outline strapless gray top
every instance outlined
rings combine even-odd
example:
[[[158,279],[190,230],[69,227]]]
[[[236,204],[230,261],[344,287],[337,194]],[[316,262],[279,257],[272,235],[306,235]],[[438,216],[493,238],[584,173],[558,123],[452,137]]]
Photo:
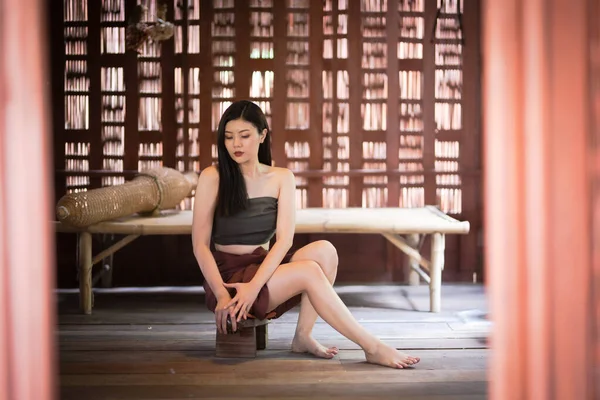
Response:
[[[249,199],[247,209],[241,211],[233,215],[225,217],[219,216],[215,213],[212,231],[213,243],[221,245],[259,245],[269,242],[275,233],[277,218],[277,199],[272,197],[259,197]]]

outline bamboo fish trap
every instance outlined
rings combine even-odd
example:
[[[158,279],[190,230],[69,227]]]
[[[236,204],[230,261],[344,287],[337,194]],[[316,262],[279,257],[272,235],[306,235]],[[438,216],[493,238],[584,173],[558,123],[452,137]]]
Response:
[[[81,228],[100,222],[127,216],[135,213],[157,215],[161,210],[174,208],[185,198],[190,194],[197,184],[197,174],[192,172],[184,174],[174,169],[162,167],[143,171],[130,181],[123,184],[95,189],[84,192],[66,194],[58,202],[56,208],[57,219],[63,224]]]

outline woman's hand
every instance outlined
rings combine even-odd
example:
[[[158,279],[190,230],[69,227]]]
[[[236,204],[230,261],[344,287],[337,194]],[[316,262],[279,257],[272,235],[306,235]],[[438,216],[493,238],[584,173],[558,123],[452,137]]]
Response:
[[[237,324],[234,317],[233,310],[228,308],[228,304],[233,300],[227,291],[223,296],[219,297],[215,311],[215,320],[218,332],[223,334],[227,334],[227,320],[228,316],[231,316],[231,321],[233,332],[237,331]]]
[[[261,289],[251,282],[249,283],[224,283],[225,288],[232,288],[236,290],[236,294],[234,298],[230,300],[226,307],[232,309],[232,323],[235,315],[237,315],[237,321],[240,321],[242,318],[247,319],[248,314],[260,290]]]

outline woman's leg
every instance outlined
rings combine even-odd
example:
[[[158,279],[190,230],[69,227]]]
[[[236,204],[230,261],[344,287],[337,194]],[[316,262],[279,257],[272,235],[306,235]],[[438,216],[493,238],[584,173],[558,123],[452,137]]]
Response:
[[[309,352],[318,357],[331,358],[335,356],[338,351],[337,347],[328,348],[318,343],[312,336],[312,330],[317,319],[318,315],[316,311],[310,302],[306,292],[302,294],[299,317],[294,338],[292,342],[292,351],[302,353]],[[296,251],[291,259],[291,262],[304,261],[315,261],[319,266],[332,286],[337,275],[338,257],[336,249],[329,241],[321,240],[309,244]]]
[[[384,344],[377,338],[368,332],[359,324],[339,297],[317,263],[313,261],[301,261],[281,265],[273,274],[267,283],[269,291],[269,311],[273,309],[288,299],[300,293],[307,293],[310,302],[321,317],[336,330],[362,348],[368,362],[396,368],[402,368],[417,363],[419,359],[400,352],[393,348]]]

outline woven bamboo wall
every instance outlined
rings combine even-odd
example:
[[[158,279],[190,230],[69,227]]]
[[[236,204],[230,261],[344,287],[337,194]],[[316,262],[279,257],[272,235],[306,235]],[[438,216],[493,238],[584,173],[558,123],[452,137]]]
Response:
[[[147,20],[154,20],[158,0],[64,0],[62,10],[52,9],[53,30],[62,36],[53,40],[54,89],[56,194],[121,183],[141,168],[159,165],[198,171],[216,161],[216,129],[221,113],[234,99],[251,98],[267,113],[273,132],[273,154],[276,165],[289,167],[296,172],[298,207],[416,207],[434,203],[449,214],[471,221],[474,232],[466,238],[450,238],[447,254],[450,276],[454,268],[457,279],[471,280],[473,273],[480,273],[477,239],[481,224],[479,124],[479,2],[428,0],[245,0],[168,0],[167,19],[176,25],[174,39],[144,46],[140,54],[125,49],[125,28],[138,3],[148,6]],[[344,238],[348,246],[356,239]],[[186,200],[182,208],[193,206]]]

